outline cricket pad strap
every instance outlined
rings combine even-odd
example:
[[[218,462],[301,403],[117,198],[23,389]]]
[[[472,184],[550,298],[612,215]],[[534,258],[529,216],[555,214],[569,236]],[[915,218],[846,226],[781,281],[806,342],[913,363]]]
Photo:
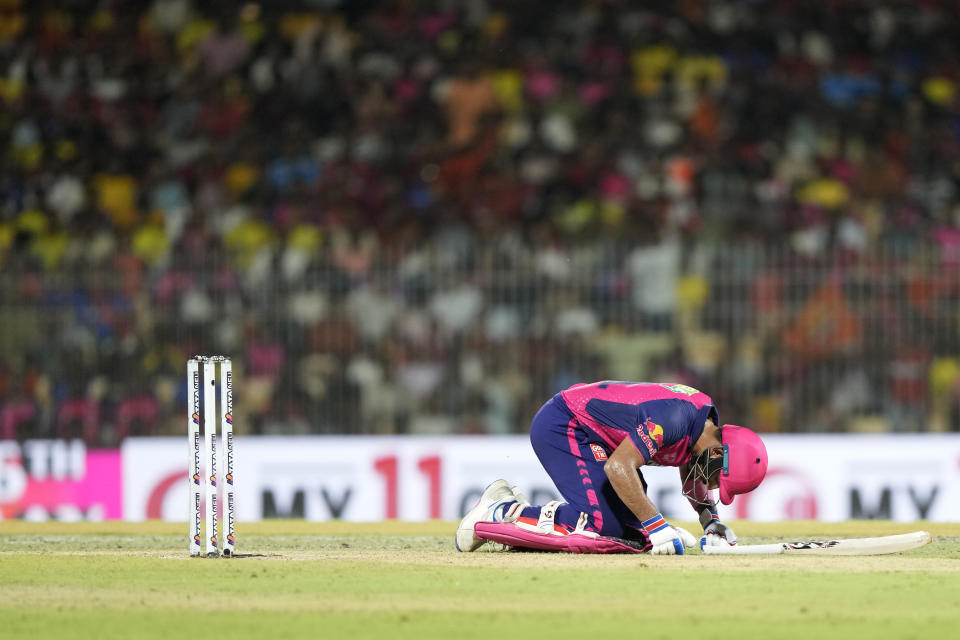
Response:
[[[503,544],[512,547],[545,551],[556,551],[591,554],[626,553],[639,553],[649,550],[649,544],[618,538],[602,536],[592,532],[576,531],[564,534],[546,533],[519,526],[515,523],[499,522],[478,522],[475,526],[475,533],[478,538]]]

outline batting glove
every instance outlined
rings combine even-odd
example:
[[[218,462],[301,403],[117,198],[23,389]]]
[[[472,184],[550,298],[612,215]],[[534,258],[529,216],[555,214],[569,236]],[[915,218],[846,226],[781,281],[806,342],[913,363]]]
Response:
[[[684,547],[692,547],[696,545],[696,538],[684,529],[669,525],[658,512],[655,516],[641,523],[644,530],[647,534],[652,547],[650,551],[651,555],[684,555]]]
[[[733,546],[737,544],[737,537],[732,528],[721,522],[715,509],[704,509],[701,513],[701,523],[704,527],[704,533],[700,540],[700,546],[701,550],[706,546]]]

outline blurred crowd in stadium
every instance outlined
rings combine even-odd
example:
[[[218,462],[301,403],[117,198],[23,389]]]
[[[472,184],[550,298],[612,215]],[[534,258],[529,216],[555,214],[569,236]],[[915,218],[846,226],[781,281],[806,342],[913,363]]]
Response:
[[[957,430],[960,425],[960,26],[954,2],[622,1],[291,1],[234,3],[191,0],[0,0],[0,438],[83,433],[92,443],[113,444],[128,433],[181,433],[186,358],[194,353],[229,352],[238,370],[238,430],[271,433],[502,433],[523,431],[540,403],[568,384],[602,378],[676,380],[702,388],[718,402],[722,417],[764,430]]]

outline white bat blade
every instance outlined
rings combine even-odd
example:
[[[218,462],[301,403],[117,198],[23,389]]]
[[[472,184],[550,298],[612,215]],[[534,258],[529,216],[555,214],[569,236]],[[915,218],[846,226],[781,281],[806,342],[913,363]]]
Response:
[[[703,554],[714,555],[772,555],[779,554],[802,555],[881,555],[902,552],[928,544],[932,539],[927,531],[916,531],[911,533],[871,538],[864,538],[789,542],[757,545],[709,546],[703,549]]]

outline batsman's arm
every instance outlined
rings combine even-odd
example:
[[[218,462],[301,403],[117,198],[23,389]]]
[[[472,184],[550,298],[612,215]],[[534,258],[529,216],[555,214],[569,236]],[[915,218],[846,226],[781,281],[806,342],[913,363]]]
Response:
[[[640,521],[642,530],[647,534],[651,548],[650,552],[655,555],[683,555],[684,547],[695,546],[696,540],[689,532],[668,524],[646,494],[637,469],[646,462],[631,439],[624,439],[609,457],[604,467],[605,472],[618,496]]]
[[[647,496],[637,471],[646,462],[637,448],[629,438],[625,438],[610,455],[603,469],[617,494],[627,507],[643,522],[658,514],[658,510]]]
[[[680,475],[683,486],[683,492],[692,508],[697,512],[699,521],[704,531],[704,535],[699,542],[702,549],[706,546],[733,545],[737,544],[737,537],[732,528],[720,521],[715,502],[710,494],[708,485],[700,479],[694,479],[689,473],[689,465],[684,464],[679,467]]]

